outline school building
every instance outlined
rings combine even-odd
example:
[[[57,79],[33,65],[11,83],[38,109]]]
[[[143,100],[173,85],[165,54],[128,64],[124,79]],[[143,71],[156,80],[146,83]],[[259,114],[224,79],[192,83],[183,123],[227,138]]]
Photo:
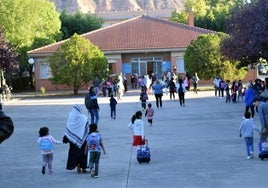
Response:
[[[178,73],[185,73],[184,64],[184,54],[188,46],[192,40],[196,40],[199,35],[213,33],[214,31],[201,28],[195,27],[193,21],[193,14],[189,14],[189,25],[176,23],[161,19],[143,15],[87,33],[81,35],[92,42],[92,43],[100,48],[103,52],[108,61],[110,71],[114,74],[118,74],[122,73],[127,75],[128,83],[130,83],[130,75],[135,72],[139,76],[149,75],[154,72],[158,79],[161,79],[162,74],[169,69],[172,70],[173,66],[177,68]],[[48,79],[52,77],[48,61],[48,57],[60,47],[66,40],[64,40],[53,44],[29,51],[28,56],[34,62],[35,78],[35,88],[38,92],[41,86],[45,87],[47,91],[56,90],[71,89],[66,86],[60,85],[53,85]],[[248,73],[251,75],[248,77],[254,76],[254,71]]]

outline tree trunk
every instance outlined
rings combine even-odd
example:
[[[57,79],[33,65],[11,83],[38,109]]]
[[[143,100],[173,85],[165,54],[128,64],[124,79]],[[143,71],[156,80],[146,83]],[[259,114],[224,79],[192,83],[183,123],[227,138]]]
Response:
[[[73,87],[74,95],[78,95],[79,87],[77,86],[75,86]]]

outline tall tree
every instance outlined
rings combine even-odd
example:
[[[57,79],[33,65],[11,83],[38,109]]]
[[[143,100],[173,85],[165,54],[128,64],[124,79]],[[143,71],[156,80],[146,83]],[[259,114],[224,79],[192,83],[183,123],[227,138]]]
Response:
[[[3,84],[5,84],[5,79],[4,75],[7,74],[7,75],[11,75],[13,71],[17,68],[18,63],[17,62],[17,54],[12,48],[12,47],[6,40],[3,32],[0,27],[0,87],[3,87]]]
[[[65,10],[61,12],[60,19],[62,24],[61,26],[61,30],[63,34],[63,39],[66,39],[71,37],[74,33],[81,34],[91,31],[101,28],[101,27],[103,23],[104,22],[102,18],[89,14],[77,12],[74,14],[67,14]]]
[[[95,77],[102,78],[107,77],[107,69],[108,63],[102,51],[100,51],[98,47],[93,45],[90,41],[76,34],[74,34],[71,38],[61,45],[61,47],[49,57],[50,66],[53,76],[51,80],[53,84],[65,84],[70,87],[73,87],[74,94],[78,94],[79,88],[95,78]]]
[[[170,20],[176,22],[183,23],[187,24],[188,20],[188,11],[191,7],[194,11],[195,18],[194,16],[194,18],[195,26],[204,28],[216,31],[225,32],[226,30],[225,25],[227,18],[228,20],[230,10],[236,7],[242,6],[246,3],[245,0],[237,0],[233,1],[227,0],[186,0],[184,10],[180,12],[176,10],[173,12]]]
[[[220,43],[223,39],[227,37],[227,35],[223,33],[213,33],[215,34],[203,35],[199,36],[196,41],[192,41],[188,47],[185,53],[184,60],[185,58],[185,67],[187,71],[191,74],[198,72],[199,77],[203,79],[208,80],[218,75],[225,79],[226,78],[233,80],[236,79],[243,79],[246,73],[245,69],[236,69],[237,62],[235,62],[224,59],[220,51]]]
[[[243,7],[238,8],[233,10],[231,14],[231,18],[228,22],[227,32],[230,34],[230,37],[223,41],[221,47],[222,52],[226,57],[231,59],[240,61],[239,67],[247,66],[247,65],[256,63],[261,58],[268,59],[268,21],[268,0],[260,0],[255,3],[250,3]]]
[[[27,59],[27,51],[35,48],[40,47],[53,42],[60,38],[60,25],[59,14],[56,10],[54,4],[46,0],[0,0],[0,25],[4,30],[7,41],[16,49],[20,56],[20,65],[21,73],[26,69],[30,69]]]

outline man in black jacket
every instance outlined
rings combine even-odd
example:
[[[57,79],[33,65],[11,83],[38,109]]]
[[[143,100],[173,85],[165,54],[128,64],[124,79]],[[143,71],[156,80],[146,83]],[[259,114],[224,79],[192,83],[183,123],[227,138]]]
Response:
[[[5,140],[11,136],[14,130],[14,126],[12,121],[10,117],[5,114],[2,110],[2,104],[0,104],[0,144]]]

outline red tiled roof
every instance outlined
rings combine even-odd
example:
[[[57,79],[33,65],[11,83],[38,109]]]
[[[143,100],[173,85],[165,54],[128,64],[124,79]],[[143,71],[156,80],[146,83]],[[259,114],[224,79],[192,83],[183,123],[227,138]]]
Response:
[[[116,24],[81,35],[90,40],[93,44],[98,46],[102,51],[113,51],[136,50],[163,49],[180,48],[185,48],[189,45],[191,41],[196,39],[199,35],[211,33],[215,31],[213,31],[182,24],[175,23],[163,20],[156,18],[145,16],[141,16]],[[47,53],[51,53],[55,51],[64,41],[62,41],[57,43],[42,47],[28,52],[29,55]]]

